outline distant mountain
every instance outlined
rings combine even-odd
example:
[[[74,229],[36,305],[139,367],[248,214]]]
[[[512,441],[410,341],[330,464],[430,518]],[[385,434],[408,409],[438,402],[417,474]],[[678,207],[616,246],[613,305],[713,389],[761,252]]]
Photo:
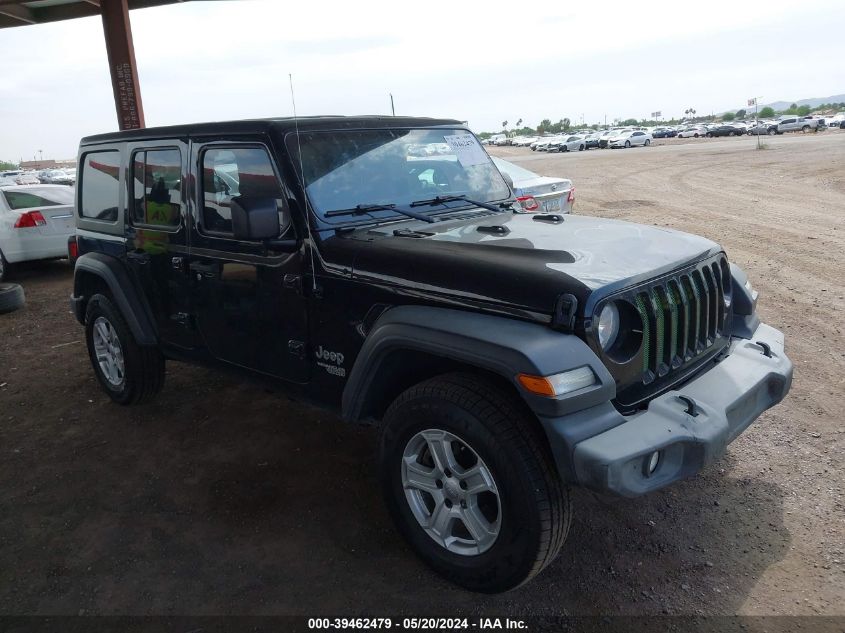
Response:
[[[766,107],[770,107],[777,111],[788,109],[794,102],[798,106],[806,105],[812,108],[827,103],[836,103],[845,102],[845,93],[831,96],[822,98],[812,98],[793,101],[779,101],[763,104],[759,104],[759,109]],[[742,107],[748,111],[752,111],[753,106],[750,108],[744,104]]]

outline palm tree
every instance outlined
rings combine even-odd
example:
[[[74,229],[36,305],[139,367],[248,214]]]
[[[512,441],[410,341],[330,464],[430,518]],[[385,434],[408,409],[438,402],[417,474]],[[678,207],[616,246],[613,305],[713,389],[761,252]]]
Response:
[[[521,118],[517,121],[516,126],[518,128],[520,128],[522,124],[523,120]]]
[[[506,120],[502,122],[502,127],[505,128],[506,128],[508,123]]]

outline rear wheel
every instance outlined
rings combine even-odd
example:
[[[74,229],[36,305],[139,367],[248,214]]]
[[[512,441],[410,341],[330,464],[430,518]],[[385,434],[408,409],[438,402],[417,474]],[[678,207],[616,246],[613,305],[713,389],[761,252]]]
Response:
[[[802,133],[807,133],[811,129],[809,125],[804,125],[802,128]]]
[[[139,346],[119,311],[105,295],[96,294],[88,301],[85,330],[89,356],[95,373],[101,385],[112,400],[121,404],[135,404],[150,399],[162,389],[165,375],[165,361],[159,350],[155,347]]]
[[[651,139],[646,139],[644,143],[645,146],[649,146],[651,141],[649,140]]]
[[[626,140],[624,146],[626,148],[630,148],[631,146],[631,142],[628,140]]]
[[[380,442],[379,467],[386,502],[396,524],[417,554],[441,575],[470,590],[492,593],[509,590],[529,580],[554,559],[567,535],[572,515],[568,489],[562,484],[540,431],[521,403],[484,378],[458,372],[434,378],[408,389],[391,405],[385,416]]]
[[[580,146],[579,144],[579,151],[584,151],[585,147],[582,143]]]

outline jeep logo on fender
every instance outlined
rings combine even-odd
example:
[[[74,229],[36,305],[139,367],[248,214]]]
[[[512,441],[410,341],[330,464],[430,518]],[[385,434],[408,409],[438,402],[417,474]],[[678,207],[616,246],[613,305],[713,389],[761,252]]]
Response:
[[[315,352],[316,358],[326,361],[330,361],[340,366],[344,365],[344,357],[343,353],[331,352],[328,350],[323,349],[320,345]]]

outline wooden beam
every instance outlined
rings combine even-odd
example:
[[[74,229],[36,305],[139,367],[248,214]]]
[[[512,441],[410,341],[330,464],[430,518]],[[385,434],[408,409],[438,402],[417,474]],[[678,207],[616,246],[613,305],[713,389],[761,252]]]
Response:
[[[25,6],[20,4],[8,4],[6,5],[0,5],[0,14],[24,24],[36,24],[38,20],[32,10]]]
[[[101,13],[119,128],[123,130],[141,128],[145,127],[144,115],[128,10],[127,0],[104,0],[101,4]]]

